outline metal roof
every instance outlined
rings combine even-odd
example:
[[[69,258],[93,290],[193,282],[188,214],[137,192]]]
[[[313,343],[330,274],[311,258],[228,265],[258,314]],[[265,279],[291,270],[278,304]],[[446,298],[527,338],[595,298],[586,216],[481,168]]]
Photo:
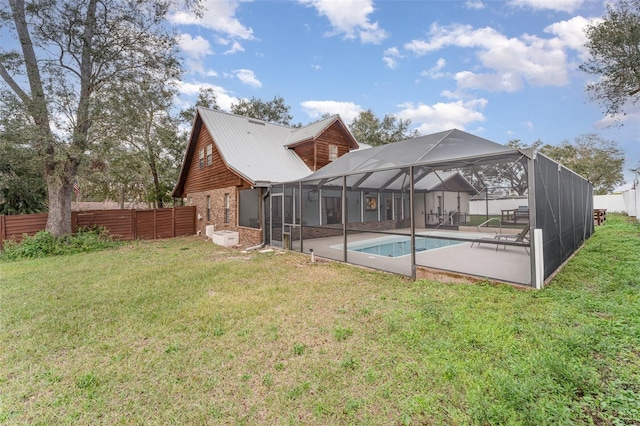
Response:
[[[294,180],[309,175],[311,171],[295,152],[286,147],[286,143],[292,133],[296,133],[300,130],[247,117],[198,107],[198,113],[216,145],[227,166],[251,182],[265,182]]]
[[[300,142],[316,138],[318,136],[326,129],[336,121],[340,119],[338,115],[334,115],[300,128],[294,129],[290,133],[285,143],[286,146],[290,146]]]

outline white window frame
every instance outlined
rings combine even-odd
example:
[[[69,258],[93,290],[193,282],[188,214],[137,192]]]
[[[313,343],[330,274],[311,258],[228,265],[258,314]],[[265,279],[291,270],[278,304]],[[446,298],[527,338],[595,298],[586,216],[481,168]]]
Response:
[[[208,144],[206,148],[206,164],[207,166],[211,166],[212,164],[212,144]]]
[[[335,161],[338,157],[338,146],[334,144],[329,144],[329,160],[330,162]]]

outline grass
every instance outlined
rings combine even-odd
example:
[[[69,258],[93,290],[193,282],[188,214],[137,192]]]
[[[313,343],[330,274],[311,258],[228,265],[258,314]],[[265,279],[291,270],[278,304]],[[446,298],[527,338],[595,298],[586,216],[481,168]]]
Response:
[[[189,238],[138,243],[102,252],[0,263],[0,423],[11,424],[460,424],[640,424],[640,226],[625,217],[612,216],[545,290],[523,291],[504,285],[448,285],[427,281],[410,281],[401,277],[330,262],[309,263],[309,257],[294,253],[243,253]]]

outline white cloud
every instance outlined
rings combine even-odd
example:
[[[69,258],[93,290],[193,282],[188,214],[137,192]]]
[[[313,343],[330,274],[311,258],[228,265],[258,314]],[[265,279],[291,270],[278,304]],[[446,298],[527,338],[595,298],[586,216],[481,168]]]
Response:
[[[530,131],[534,129],[534,123],[531,121],[524,121],[526,122],[522,122],[521,125],[526,128],[526,129]]]
[[[252,70],[244,69],[239,69],[234,71],[236,76],[242,83],[250,86],[256,88],[262,87],[262,83],[256,78],[255,74]]]
[[[374,12],[373,0],[344,0],[340,1],[330,0],[299,0],[300,3],[306,6],[314,7],[320,16],[326,16],[333,27],[333,31],[328,33],[329,36],[340,34],[344,34],[345,38],[350,39],[359,38],[362,43],[378,44],[388,37],[388,33],[383,29],[379,27],[378,22],[370,22],[369,15]]]
[[[203,10],[202,16],[196,16],[195,14],[182,11],[174,14],[169,17],[169,21],[173,24],[180,25],[195,25],[210,29],[222,35],[215,38],[218,44],[228,45],[233,39],[232,48],[224,53],[234,53],[244,50],[238,40],[252,40],[255,38],[252,29],[243,25],[235,16],[237,8],[239,7],[241,1],[235,0],[204,0],[202,4]]]
[[[185,62],[186,62],[187,67],[186,67],[189,72],[194,73],[201,74],[205,74],[205,72],[204,65],[202,61],[198,60],[187,59]]]
[[[324,114],[339,114],[341,117],[347,124],[352,122],[355,117],[364,109],[352,102],[328,101],[310,100],[301,103],[302,108],[311,118],[315,119],[319,118]]]
[[[544,30],[546,33],[555,35],[562,46],[572,49],[578,52],[583,61],[588,57],[588,51],[584,46],[587,41],[587,37],[584,30],[590,22],[597,23],[601,20],[590,20],[581,16],[577,16],[569,20],[558,22],[548,26]]]
[[[199,59],[205,56],[213,53],[207,40],[200,36],[193,37],[189,34],[184,34],[178,35],[178,43],[181,49],[189,56],[196,59]]]
[[[484,9],[486,7],[482,1],[478,0],[467,0],[465,3],[465,7],[469,9],[478,10]]]
[[[385,50],[383,54],[383,60],[388,68],[393,69],[397,68],[397,59],[402,57],[398,48],[397,47],[393,47]]]
[[[394,69],[398,66],[397,62],[394,58],[390,57],[383,57],[383,61],[387,67],[387,68]]]
[[[231,45],[231,48],[225,51],[224,53],[225,55],[232,54],[239,52],[243,52],[245,50],[243,46],[237,41],[233,41]]]
[[[584,2],[584,0],[510,0],[509,4],[516,7],[529,8],[536,10],[550,10],[568,12],[572,12],[579,8]]]
[[[203,10],[203,15],[199,17],[192,13],[182,12],[178,12],[170,17],[170,21],[174,24],[189,25],[189,24],[202,26],[235,38],[246,40],[250,40],[254,38],[252,29],[244,26],[240,22],[235,16],[236,10],[241,2],[234,0],[204,0],[202,4]]]
[[[515,92],[519,90],[523,87],[523,82],[520,76],[517,74],[506,72],[499,74],[477,74],[470,71],[463,71],[455,74],[455,78],[459,89],[469,89],[482,88],[491,91],[496,91]]]
[[[213,85],[209,83],[199,82],[186,82],[180,81],[177,85],[179,93],[187,97],[192,98],[195,102],[195,98],[198,94],[201,88],[211,88],[216,96],[216,100],[221,109],[227,111],[231,110],[231,104],[236,103],[239,99],[229,94],[227,90],[222,87]],[[186,104],[186,106],[194,105],[192,102]]]
[[[567,56],[562,47],[566,47],[559,38],[545,39],[526,34],[518,38],[509,38],[489,27],[475,29],[468,25],[454,25],[446,28],[435,24],[431,27],[429,40],[414,40],[404,45],[406,49],[418,55],[424,55],[450,46],[477,49],[477,56],[486,70],[482,72],[462,71],[456,74],[456,79],[463,88],[479,88],[494,91],[513,91],[522,88],[525,82],[533,86],[561,86],[568,83]]]
[[[483,122],[485,118],[481,110],[485,108],[487,100],[481,98],[467,101],[462,100],[446,103],[437,103],[433,105],[406,103],[398,106],[402,108],[396,115],[403,119],[410,119],[413,126],[417,126],[417,130],[423,134],[429,134],[454,128],[465,130],[466,126],[472,123]]]
[[[424,77],[428,77],[432,79],[437,79],[442,78],[445,74],[440,71],[446,66],[446,60],[443,58],[439,58],[437,61],[435,66],[427,70],[421,71],[420,75]]]
[[[640,142],[640,117],[640,104],[630,105],[626,103],[624,114],[623,113],[615,115],[606,115],[595,123],[594,127],[599,130],[621,125],[630,126],[633,130],[634,126],[638,130],[634,142]]]

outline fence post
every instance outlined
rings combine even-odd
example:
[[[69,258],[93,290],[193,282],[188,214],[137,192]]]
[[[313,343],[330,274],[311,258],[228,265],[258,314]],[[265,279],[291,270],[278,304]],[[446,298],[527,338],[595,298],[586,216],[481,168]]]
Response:
[[[72,211],[71,214],[71,227],[72,233],[77,233],[78,227],[78,216],[77,211]]]
[[[131,210],[132,220],[132,239],[133,241],[137,240],[137,228],[136,224],[137,220],[136,210],[134,209]]]
[[[154,209],[153,212],[153,239],[156,240],[157,238],[157,213],[158,209]]]
[[[6,230],[5,215],[0,215],[0,251],[3,247],[3,243],[6,237]]]
[[[172,235],[175,239],[176,235],[176,210],[175,203],[172,209]]]

